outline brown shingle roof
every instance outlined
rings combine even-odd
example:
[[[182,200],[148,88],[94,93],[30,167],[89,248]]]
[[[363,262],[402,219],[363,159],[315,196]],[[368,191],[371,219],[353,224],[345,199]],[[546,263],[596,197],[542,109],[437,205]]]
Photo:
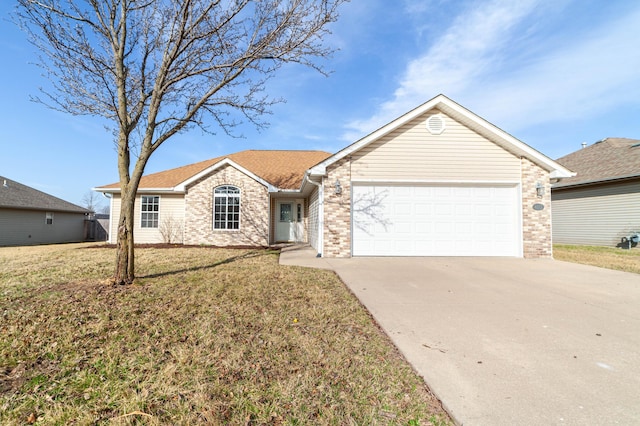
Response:
[[[640,176],[640,140],[621,138],[607,138],[560,158],[556,161],[578,174],[573,177],[563,179],[552,187],[559,188],[569,186]]]
[[[163,188],[170,189],[180,184],[201,172],[227,158],[273,185],[281,189],[298,189],[301,185],[305,170],[331,156],[331,154],[323,151],[271,150],[270,150],[247,150],[168,170],[143,176],[138,189],[152,188],[157,189]],[[113,183],[96,189],[112,189],[119,188],[119,183]]]

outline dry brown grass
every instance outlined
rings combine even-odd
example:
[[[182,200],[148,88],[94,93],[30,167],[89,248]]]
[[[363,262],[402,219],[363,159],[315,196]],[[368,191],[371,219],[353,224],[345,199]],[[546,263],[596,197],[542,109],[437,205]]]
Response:
[[[628,250],[617,248],[587,246],[565,245],[554,245],[553,252],[555,260],[560,260],[584,264],[617,270],[636,273],[640,273],[640,248],[636,247]]]
[[[130,287],[112,287],[104,279],[110,275],[115,254],[111,248],[64,246],[0,249],[0,424],[277,424],[443,424],[451,422],[441,406],[345,286],[331,272],[278,265],[278,254],[270,251],[230,250],[201,248],[137,249],[138,280]]]

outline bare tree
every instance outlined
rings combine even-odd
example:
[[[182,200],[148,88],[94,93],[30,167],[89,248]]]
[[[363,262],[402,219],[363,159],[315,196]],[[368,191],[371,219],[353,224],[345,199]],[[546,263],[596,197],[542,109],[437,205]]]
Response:
[[[159,146],[176,134],[197,126],[210,133],[219,128],[235,137],[234,127],[246,119],[260,128],[266,125],[262,118],[279,99],[264,95],[265,82],[285,63],[299,63],[324,73],[320,60],[330,56],[333,50],[323,45],[323,38],[328,32],[327,25],[337,19],[337,8],[347,0],[18,0],[17,20],[42,53],[40,63],[54,86],[39,101],[51,107],[76,115],[91,115],[107,118],[115,135],[122,202],[118,227],[116,264],[114,283],[131,283],[134,278],[133,216],[135,196],[147,162]]]
[[[170,213],[168,216],[164,217],[160,224],[159,229],[160,234],[164,243],[171,244],[182,243],[183,239],[183,227],[181,221],[177,220]]]
[[[104,210],[104,206],[101,202],[100,196],[96,192],[92,191],[87,191],[82,199],[83,207],[95,213],[100,212]]]

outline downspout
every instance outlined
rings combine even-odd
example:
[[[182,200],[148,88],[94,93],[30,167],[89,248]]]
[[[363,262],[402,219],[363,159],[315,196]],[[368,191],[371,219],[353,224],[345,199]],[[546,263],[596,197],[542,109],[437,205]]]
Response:
[[[113,244],[112,239],[113,231],[112,233],[113,215],[113,196],[103,192],[102,195],[106,198],[110,200],[109,203],[109,225],[108,242],[109,244]]]
[[[311,184],[317,187],[319,191],[318,200],[318,217],[318,250],[317,257],[322,257],[322,254],[324,246],[323,238],[324,222],[324,179],[321,184],[311,181],[307,173],[305,173],[305,180]]]

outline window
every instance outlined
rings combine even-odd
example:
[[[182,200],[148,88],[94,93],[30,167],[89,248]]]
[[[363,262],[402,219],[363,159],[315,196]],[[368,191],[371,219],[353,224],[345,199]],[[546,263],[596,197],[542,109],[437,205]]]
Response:
[[[292,222],[292,205],[288,203],[286,204],[285,205],[284,203],[280,205],[280,222]]]
[[[238,187],[226,185],[215,188],[214,193],[214,206],[213,225],[214,229],[223,230],[235,230],[239,229],[240,219],[240,191]]]
[[[53,220],[54,216],[53,212],[46,212],[45,219],[47,225],[51,225],[53,224]]]
[[[141,228],[158,228],[159,216],[159,196],[141,196]]]

